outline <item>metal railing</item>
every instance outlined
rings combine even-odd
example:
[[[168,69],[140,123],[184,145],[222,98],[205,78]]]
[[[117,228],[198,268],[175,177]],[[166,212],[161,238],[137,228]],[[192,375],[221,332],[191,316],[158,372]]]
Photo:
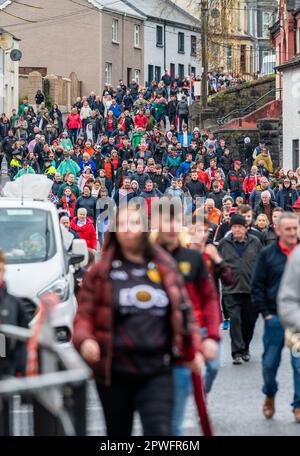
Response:
[[[12,401],[16,395],[20,396],[22,401],[32,405],[33,413],[33,434],[37,436],[65,436],[86,435],[86,403],[87,385],[92,373],[71,344],[67,345],[60,345],[55,342],[49,319],[45,320],[39,339],[38,359],[39,363],[39,374],[35,376],[18,378],[14,377],[6,377],[0,381],[0,436],[13,436],[14,418],[12,411]],[[31,331],[26,329],[8,325],[0,325],[0,332],[8,340],[27,343],[31,336]]]
[[[226,115],[217,119],[217,123],[219,126],[223,126],[223,125],[231,120],[241,118],[246,115],[249,114],[265,104],[263,103],[260,107],[260,103],[266,99],[268,97],[273,94],[275,95],[276,93],[281,91],[282,89],[277,88],[273,88],[258,99],[253,102],[249,105],[244,108],[238,108],[232,111]]]

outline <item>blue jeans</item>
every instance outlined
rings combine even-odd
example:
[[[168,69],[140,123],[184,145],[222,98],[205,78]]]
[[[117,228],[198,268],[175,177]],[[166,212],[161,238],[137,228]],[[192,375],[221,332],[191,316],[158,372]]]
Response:
[[[178,366],[173,369],[175,400],[173,413],[172,424],[172,435],[177,436],[183,436],[183,431],[182,426],[188,397],[192,394],[192,390],[191,373],[190,369],[183,366]]]
[[[281,354],[284,347],[284,330],[277,315],[272,315],[272,319],[268,320],[265,320],[265,325],[263,338],[264,350],[262,358],[263,377],[264,383],[262,392],[269,397],[275,397],[278,390],[277,373],[281,360]],[[294,399],[292,405],[293,408],[300,408],[300,358],[291,355],[291,362],[293,370],[294,384]]]
[[[215,359],[210,361],[206,361],[205,366],[206,370],[205,371],[204,382],[204,386],[205,392],[206,394],[210,393],[214,381],[221,366],[221,344],[219,343],[218,347],[218,351],[217,355]]]

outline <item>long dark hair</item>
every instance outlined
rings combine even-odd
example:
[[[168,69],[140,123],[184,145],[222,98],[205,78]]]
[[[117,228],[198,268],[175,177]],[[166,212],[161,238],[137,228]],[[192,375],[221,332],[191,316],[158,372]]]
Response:
[[[109,232],[107,236],[105,241],[103,250],[104,254],[108,250],[113,247],[115,248],[115,257],[124,257],[121,246],[118,240],[116,233],[118,226],[119,215],[122,209],[123,208],[118,208],[116,214],[115,221],[110,228],[113,228]],[[140,244],[140,251],[144,256],[145,260],[150,260],[153,255],[153,247],[150,240],[148,231],[142,233]],[[136,209],[139,210],[141,209]]]

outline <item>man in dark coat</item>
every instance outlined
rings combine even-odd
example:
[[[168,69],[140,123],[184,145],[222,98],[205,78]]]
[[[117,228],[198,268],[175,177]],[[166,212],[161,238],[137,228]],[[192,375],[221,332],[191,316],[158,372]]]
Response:
[[[257,311],[251,303],[251,279],[254,266],[259,252],[261,248],[261,242],[255,237],[248,234],[245,217],[235,213],[231,218],[231,228],[232,232],[220,242],[219,247],[220,254],[231,267],[236,278],[233,284],[228,286],[222,285],[223,295],[226,296],[226,306],[230,319],[231,350],[233,359],[233,364],[239,365],[250,360],[249,348],[252,339],[257,318]]]

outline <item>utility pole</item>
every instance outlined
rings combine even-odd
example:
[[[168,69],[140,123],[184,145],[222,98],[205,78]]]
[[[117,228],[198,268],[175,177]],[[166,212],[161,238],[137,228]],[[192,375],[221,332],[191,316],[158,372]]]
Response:
[[[201,5],[201,51],[202,65],[203,71],[201,79],[201,94],[202,108],[205,109],[207,108],[207,99],[208,95],[207,90],[208,58],[208,54],[207,56],[208,48],[208,0],[201,0],[200,7]]]

